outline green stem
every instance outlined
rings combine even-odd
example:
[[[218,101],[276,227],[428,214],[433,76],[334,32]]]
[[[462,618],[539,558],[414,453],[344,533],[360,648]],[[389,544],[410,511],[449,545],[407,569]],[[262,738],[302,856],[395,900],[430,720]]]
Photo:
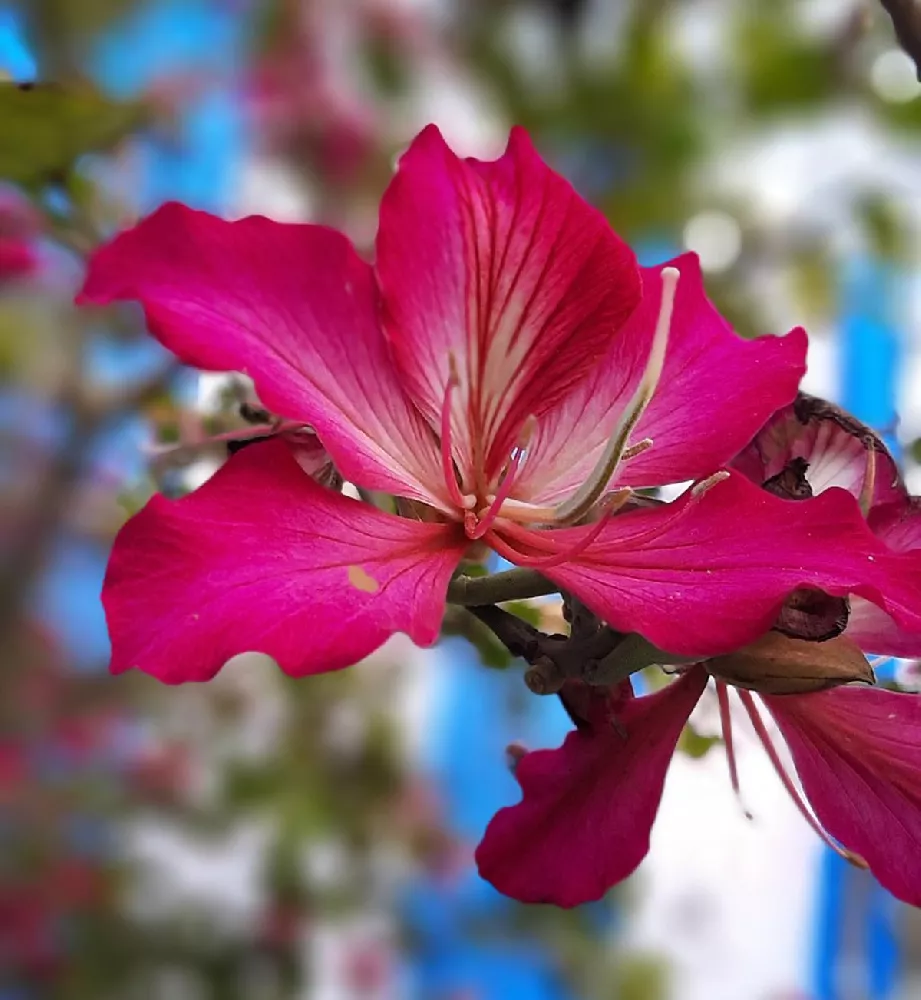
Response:
[[[480,577],[457,576],[450,582],[447,593],[448,603],[464,606],[492,605],[514,600],[521,600],[558,593],[559,587],[535,571],[520,568]]]
[[[674,666],[698,662],[701,657],[690,657],[677,655],[660,649],[638,633],[630,633],[623,638],[609,655],[596,662],[584,678],[588,684],[606,686],[618,683],[635,673],[650,666]]]

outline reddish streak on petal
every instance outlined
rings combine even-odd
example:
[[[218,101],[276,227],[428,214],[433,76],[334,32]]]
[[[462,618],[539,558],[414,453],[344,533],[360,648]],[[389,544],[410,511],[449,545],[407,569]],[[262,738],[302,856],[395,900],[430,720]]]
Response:
[[[520,498],[539,504],[559,502],[581,484],[593,468],[639,380],[649,349],[661,294],[661,271],[670,265],[681,272],[660,386],[636,427],[634,439],[652,438],[656,446],[624,466],[613,482],[639,487],[704,478],[730,460],[753,436],[775,410],[793,400],[805,368],[807,337],[799,328],[784,337],[767,336],[747,341],[736,335],[706,297],[696,254],[685,254],[659,267],[643,269],[643,300],[611,344],[605,358],[583,382],[542,418],[532,450],[532,459],[520,485]]]
[[[921,699],[917,695],[891,692],[884,689],[848,686],[796,697],[763,697],[764,701],[778,725],[789,748],[805,792],[816,815],[833,837],[865,858],[876,878],[893,894],[912,905],[921,906],[921,744]]]
[[[547,902],[568,908],[602,897],[609,888],[632,873],[648,852],[650,833],[663,790],[666,773],[684,725],[707,683],[707,675],[696,667],[665,688],[649,696],[624,701],[615,716],[594,714],[588,725],[569,734],[560,749],[529,752],[518,761],[515,775],[522,788],[522,801],[497,812],[475,854],[480,874],[500,891],[523,902]]]
[[[418,645],[430,645],[438,636],[448,581],[467,543],[457,525],[429,524],[398,518],[319,486],[303,471],[285,443],[278,439],[238,451],[202,488],[176,502],[157,496],[118,533],[102,593],[112,642],[112,671],[119,672],[136,667],[168,683],[210,679],[231,656],[250,650],[269,654],[285,671],[296,676],[338,669],[367,656],[396,631],[406,632]]]
[[[505,155],[492,163],[456,157],[436,128],[430,125],[412,143],[382,201],[376,251],[376,269],[383,294],[385,325],[407,391],[434,425],[450,374],[449,355],[456,356],[461,385],[458,411],[466,420],[456,426],[454,458],[468,487],[481,490],[498,476],[528,415],[540,416],[590,373],[640,299],[640,274],[632,251],[612,231],[602,214],[584,202],[567,182],[543,163],[523,129],[513,128]]]

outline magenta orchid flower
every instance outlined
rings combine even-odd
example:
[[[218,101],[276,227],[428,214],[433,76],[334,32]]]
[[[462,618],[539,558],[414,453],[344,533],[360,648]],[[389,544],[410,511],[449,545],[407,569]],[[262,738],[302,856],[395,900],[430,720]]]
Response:
[[[718,659],[689,667],[673,683],[651,695],[635,698],[629,680],[610,691],[569,684],[561,696],[580,726],[559,749],[517,754],[516,775],[524,794],[520,802],[497,813],[476,853],[480,872],[501,891],[520,900],[571,906],[597,898],[633,872],[648,852],[650,831],[661,799],[667,769],[683,729],[710,676],[714,676],[731,782],[738,793],[727,680]],[[759,738],[803,816],[832,848],[871,871],[894,896],[921,906],[921,698],[860,685],[780,694],[767,693],[776,679],[762,675],[753,684],[788,746],[808,804],[786,772],[750,689],[734,687]],[[881,542],[906,556],[921,548],[921,521],[918,498],[909,497],[885,445],[867,428],[826,402],[803,395],[776,414],[732,464],[752,480],[773,490],[784,481],[791,497],[846,490],[859,500]],[[872,673],[858,652],[921,656],[921,633],[902,627],[875,604],[853,597],[843,636],[826,644],[794,642],[798,656],[818,658],[829,647],[860,664],[871,681]]]
[[[837,594],[860,593],[905,627],[921,626],[914,577],[868,530],[851,496],[839,490],[796,505],[769,495],[736,472],[714,476],[776,409],[792,401],[805,364],[805,333],[745,341],[735,335],[705,298],[695,257],[685,255],[666,267],[643,269],[602,217],[541,161],[523,130],[513,129],[505,155],[493,162],[457,158],[432,126],[414,140],[383,198],[374,265],[362,260],[344,236],[322,226],[278,224],[257,216],[230,223],[171,203],[94,254],[79,302],[102,304],[124,299],[141,302],[151,332],[189,366],[249,374],[262,403],[280,418],[312,428],[346,481],[397,497],[401,517],[325,488],[304,471],[282,439],[239,450],[205,486],[177,502],[158,496],[124,526],[115,544],[103,592],[116,672],[137,667],[169,682],[209,679],[234,653],[264,651],[294,676],[336,669],[360,660],[398,630],[425,646],[438,637],[449,581],[463,557],[485,544],[520,566],[533,567],[573,593],[616,630],[639,632],[673,652],[710,655],[736,648],[768,629],[789,591],[806,584]],[[660,509],[627,510],[630,489],[689,480],[706,480]]]

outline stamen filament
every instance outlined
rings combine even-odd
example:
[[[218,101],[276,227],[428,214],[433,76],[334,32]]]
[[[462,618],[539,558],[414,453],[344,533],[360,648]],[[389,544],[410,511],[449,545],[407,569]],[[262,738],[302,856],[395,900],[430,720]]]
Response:
[[[857,867],[866,869],[870,866],[862,857],[839,844],[827,833],[809,809],[786,770],[766,728],[750,692],[743,690],[737,690],[740,699],[745,707],[754,728],[770,760],[784,787],[803,816],[822,841],[844,859]]]
[[[488,532],[499,515],[504,502],[513,487],[527,452],[522,448],[516,448],[501,485],[497,493],[493,498],[489,506],[473,529],[466,534],[472,539],[480,539]]]
[[[877,460],[875,448],[871,444],[867,453],[867,457],[864,478],[859,498],[859,505],[864,518],[868,516],[872,503],[875,487]]]
[[[650,351],[643,374],[633,396],[622,414],[608,443],[590,475],[571,497],[557,506],[554,513],[554,522],[563,524],[576,522],[588,513],[607,488],[625,454],[629,437],[655,392],[661,376],[668,342],[677,286],[680,273],[675,267],[666,267],[661,271],[662,285],[661,305]]]
[[[502,505],[501,515],[509,517],[520,523],[551,523],[553,519],[554,508],[549,506],[540,506],[531,504],[525,501],[513,499],[505,499]]]
[[[450,370],[441,409],[441,439],[440,444],[442,468],[444,478],[449,497],[453,504],[463,510],[469,510],[469,505],[458,484],[452,454],[452,433],[451,429],[452,399],[454,390],[460,386],[453,355],[449,359]]]
[[[569,561],[579,555],[595,541],[605,526],[608,518],[625,504],[633,494],[628,487],[610,493],[599,518],[574,545],[567,549],[548,556],[537,557],[523,554],[515,549],[498,536],[492,537],[491,544],[501,556],[519,565],[542,570],[556,566]],[[508,532],[513,535],[517,533],[512,525]],[[526,532],[527,537],[532,533]]]
[[[722,732],[732,788],[734,793],[740,804],[747,819],[753,819],[752,815],[742,800],[735,753],[733,736],[732,721],[727,688],[724,682],[716,681],[716,687]]]

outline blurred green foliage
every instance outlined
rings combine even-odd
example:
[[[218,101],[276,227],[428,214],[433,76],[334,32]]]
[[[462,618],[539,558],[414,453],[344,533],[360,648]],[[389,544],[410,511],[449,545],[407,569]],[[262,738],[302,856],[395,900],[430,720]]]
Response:
[[[118,103],[104,97],[87,84],[30,83],[21,85],[3,81],[0,85],[0,178],[33,190],[47,183],[64,181],[77,160],[86,153],[109,149],[141,125],[145,115],[143,105],[136,103]]]

